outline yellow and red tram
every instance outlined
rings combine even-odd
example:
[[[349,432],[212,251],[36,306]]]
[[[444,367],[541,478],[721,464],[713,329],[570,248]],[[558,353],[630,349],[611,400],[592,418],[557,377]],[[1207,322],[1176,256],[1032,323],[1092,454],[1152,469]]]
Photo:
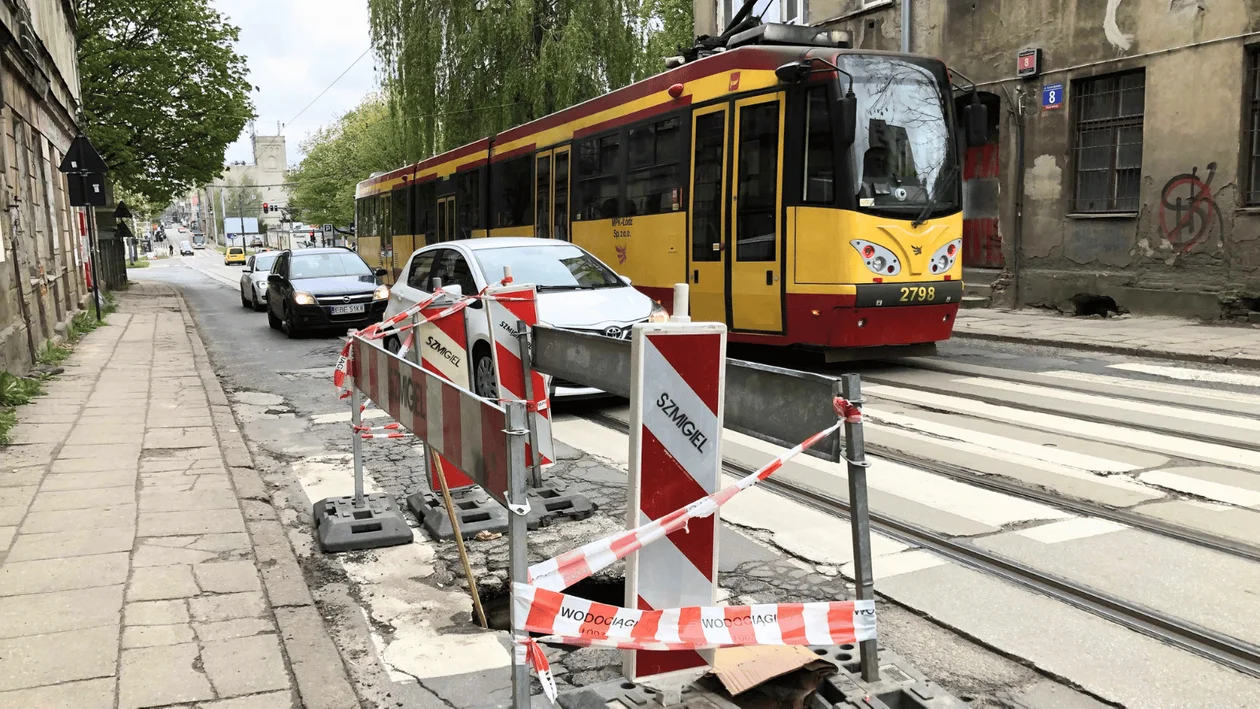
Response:
[[[447,240],[493,236],[534,236],[569,240],[593,252],[670,310],[674,282],[690,282],[692,319],[727,323],[732,342],[801,346],[842,354],[849,349],[938,342],[949,338],[961,296],[961,142],[956,131],[949,73],[938,59],[832,47],[808,37],[803,46],[742,46],[693,61],[646,80],[454,150],[361,182],[356,191],[358,249],[369,265],[385,267],[395,279],[413,249]]]

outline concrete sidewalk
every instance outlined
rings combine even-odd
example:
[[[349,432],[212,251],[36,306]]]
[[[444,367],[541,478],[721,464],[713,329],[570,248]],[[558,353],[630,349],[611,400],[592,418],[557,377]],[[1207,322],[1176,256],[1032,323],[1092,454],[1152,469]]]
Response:
[[[63,374],[46,385],[47,395],[20,409],[12,445],[0,450],[0,541],[7,550],[0,568],[0,709],[39,707],[102,709],[168,706],[233,709],[347,708],[360,706],[259,477],[182,299],[163,284],[135,284],[119,297],[119,311],[77,346]]]
[[[1137,356],[1233,365],[1241,367],[1260,368],[1260,328],[1247,326],[1209,325],[1177,318],[1148,316],[1090,317],[1073,317],[1026,309],[1017,311],[976,309],[958,311],[954,336],[1037,345],[1093,350]]]

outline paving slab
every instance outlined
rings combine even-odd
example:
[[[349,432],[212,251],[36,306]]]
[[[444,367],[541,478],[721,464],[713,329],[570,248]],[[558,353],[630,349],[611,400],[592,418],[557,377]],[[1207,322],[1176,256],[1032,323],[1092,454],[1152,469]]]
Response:
[[[160,512],[223,509],[234,510],[238,508],[238,502],[233,491],[229,488],[198,491],[171,491],[158,488],[146,488],[140,492],[140,508],[142,512]]]
[[[93,509],[88,512],[81,510],[70,510],[50,512],[32,512],[26,515],[21,525],[21,531],[25,534],[58,532],[74,529],[104,529],[116,527],[134,527],[136,523],[136,509],[133,503],[121,505],[109,506],[102,509]]]
[[[198,584],[205,593],[232,593],[256,591],[261,590],[257,569],[252,561],[229,561],[206,563],[192,567]]]
[[[276,632],[276,628],[270,619],[258,618],[241,618],[231,620],[201,623],[193,623],[192,627],[199,639],[204,642],[251,636]]]
[[[124,649],[173,645],[184,643],[193,642],[197,639],[191,627],[187,624],[174,625],[129,626],[123,629],[122,645]]]
[[[77,680],[113,676],[118,656],[119,628],[116,624],[99,627],[0,640],[0,691],[27,688]]]
[[[189,605],[193,620],[200,622],[213,622],[244,618],[262,617],[267,609],[263,595],[257,592],[238,593],[199,597],[190,599]]]
[[[34,498],[30,506],[31,512],[41,512],[71,510],[82,510],[126,504],[135,500],[135,490],[130,487],[106,487],[90,489],[40,492]]]
[[[199,703],[196,709],[292,709],[295,703],[291,692],[285,691],[283,692],[273,692],[210,702]]]
[[[144,436],[144,449],[165,448],[195,448],[219,445],[217,439],[214,428],[210,426],[200,427],[164,428],[152,428]]]
[[[202,658],[205,670],[213,686],[221,697],[230,697],[288,688],[289,680],[281,654],[279,638],[275,635],[257,635],[223,640],[202,642]]]
[[[114,709],[115,689],[115,678],[106,678],[69,682],[62,684],[3,692],[0,692],[0,709],[26,709],[71,707],[75,709]]]
[[[134,488],[139,475],[134,471],[112,471],[108,472],[74,473],[51,474],[43,477],[40,491],[62,491],[117,487]]]
[[[10,562],[91,555],[132,550],[135,533],[132,527],[113,527],[104,529],[76,529],[71,531],[35,534],[27,533],[19,535],[5,560]]]
[[[126,581],[128,573],[128,553],[112,553],[100,555],[21,562],[6,562],[0,569],[0,596],[60,591],[121,584]]]
[[[190,616],[186,602],[182,600],[162,600],[158,601],[131,602],[126,604],[123,618],[125,626],[166,625],[188,623]]]
[[[0,638],[13,638],[119,624],[123,598],[123,585],[116,585],[56,592],[4,597],[0,599]]]
[[[119,684],[119,709],[134,709],[216,698],[205,674],[196,668],[200,650],[194,642],[177,645],[123,650],[120,667]]]
[[[140,512],[138,526],[138,534],[142,537],[241,532],[245,529],[243,517],[238,509],[224,509],[222,510],[196,510],[173,512]]]
[[[185,598],[198,595],[200,591],[193,574],[191,565],[171,565],[167,566],[141,567],[134,569],[128,587],[128,601],[162,600],[166,599]]]

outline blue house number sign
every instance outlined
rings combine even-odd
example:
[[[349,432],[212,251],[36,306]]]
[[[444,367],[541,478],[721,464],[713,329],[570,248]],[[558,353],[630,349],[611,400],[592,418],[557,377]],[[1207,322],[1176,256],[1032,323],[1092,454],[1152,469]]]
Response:
[[[1062,83],[1043,85],[1042,96],[1042,104],[1043,110],[1050,110],[1062,108],[1064,97],[1064,91]]]

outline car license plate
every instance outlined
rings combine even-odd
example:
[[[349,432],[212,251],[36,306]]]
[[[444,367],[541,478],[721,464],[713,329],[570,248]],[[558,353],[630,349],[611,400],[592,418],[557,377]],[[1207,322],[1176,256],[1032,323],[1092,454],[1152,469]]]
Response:
[[[331,307],[331,315],[335,316],[340,315],[363,313],[365,312],[366,308],[365,304],[350,304],[346,305],[336,305]]]

